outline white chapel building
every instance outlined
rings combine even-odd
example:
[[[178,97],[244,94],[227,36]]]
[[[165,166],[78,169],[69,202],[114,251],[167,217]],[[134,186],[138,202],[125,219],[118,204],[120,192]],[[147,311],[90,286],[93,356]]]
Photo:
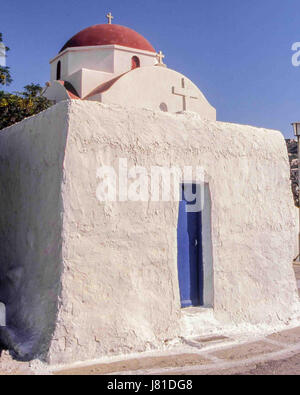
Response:
[[[45,111],[1,131],[0,136],[0,348],[8,348],[17,359],[28,360],[40,358],[54,365],[94,359],[105,356],[165,348],[184,340],[209,334],[220,335],[227,328],[261,328],[273,331],[300,319],[299,297],[292,265],[297,225],[289,175],[289,163],[284,137],[279,131],[216,121],[216,112],[196,85],[185,76],[163,64],[163,56],[142,36],[130,28],[113,24],[109,13],[109,24],[91,26],[72,37],[51,61],[51,78],[44,90],[44,95],[56,103]],[[154,184],[163,187],[163,180],[152,183],[152,169],[167,169],[175,191],[200,190],[201,211],[188,211],[189,199],[163,198],[153,199],[148,193]],[[108,168],[112,177],[105,187],[117,189],[116,199],[103,200],[98,196]],[[188,179],[172,177],[174,169],[182,171],[187,167],[202,170],[201,183],[192,172]]]

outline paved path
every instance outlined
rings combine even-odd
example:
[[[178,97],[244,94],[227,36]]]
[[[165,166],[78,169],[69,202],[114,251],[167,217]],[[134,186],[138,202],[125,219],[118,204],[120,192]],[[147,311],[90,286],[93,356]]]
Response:
[[[76,375],[81,374],[88,375],[117,374],[121,375],[128,374],[133,375],[137,374],[144,375],[150,374],[159,375],[186,375],[235,374],[300,374],[300,326],[249,342],[237,342],[234,338],[222,337],[217,337],[190,339],[172,352],[156,354],[119,361],[54,371],[55,375]]]
[[[300,375],[300,353],[298,353],[289,357],[253,364],[251,365],[241,366],[234,369],[215,371],[213,374],[224,375]]]

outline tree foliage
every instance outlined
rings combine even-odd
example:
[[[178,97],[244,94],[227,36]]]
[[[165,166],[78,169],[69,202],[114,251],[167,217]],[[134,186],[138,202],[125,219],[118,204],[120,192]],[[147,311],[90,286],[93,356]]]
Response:
[[[8,93],[0,89],[0,130],[22,120],[27,117],[32,116],[46,109],[52,105],[52,102],[41,96],[42,88],[39,84],[33,84],[26,85],[23,92]],[[9,85],[12,81],[9,67],[0,67],[0,85]],[[2,41],[2,35],[0,32],[0,44]],[[6,46],[6,51],[10,50]]]
[[[13,94],[2,91],[0,91],[0,129],[10,126],[17,122],[19,122],[25,118],[32,116],[46,109],[52,105],[52,102],[40,95],[42,91],[41,85],[35,84],[31,84],[24,87],[24,92],[17,92]]]

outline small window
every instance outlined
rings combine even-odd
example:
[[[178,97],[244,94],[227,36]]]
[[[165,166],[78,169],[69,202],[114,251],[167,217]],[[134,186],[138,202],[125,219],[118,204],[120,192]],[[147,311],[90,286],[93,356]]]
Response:
[[[132,70],[140,67],[140,60],[137,56],[133,56],[132,59]]]
[[[61,78],[61,61],[58,61],[57,65],[56,80],[60,80]]]

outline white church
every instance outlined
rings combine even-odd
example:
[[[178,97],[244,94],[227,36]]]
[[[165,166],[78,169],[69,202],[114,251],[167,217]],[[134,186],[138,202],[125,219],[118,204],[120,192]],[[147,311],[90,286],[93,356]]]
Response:
[[[26,360],[41,358],[52,364],[67,363],[112,355],[160,348],[179,339],[214,333],[229,325],[248,325],[280,328],[299,318],[299,299],[292,264],[297,224],[289,176],[289,162],[283,135],[277,131],[217,121],[215,110],[197,86],[186,76],[167,67],[162,52],[157,52],[147,39],[132,29],[115,24],[109,12],[108,23],[89,27],[74,35],[51,60],[51,77],[42,94],[56,104],[41,113],[3,130],[0,135],[0,303],[0,347],[8,348],[17,359]],[[150,188],[149,177],[153,169],[170,169],[174,190],[183,191],[181,199],[142,199],[142,185]],[[117,199],[100,200],[98,193],[104,170],[109,168],[119,178],[106,185],[108,189],[119,184]],[[188,179],[172,178],[174,169],[188,168],[202,169],[201,181],[192,173]],[[200,195],[201,211],[188,211],[191,201],[186,198],[185,191],[189,188]],[[127,195],[121,197],[121,179]]]
[[[105,25],[95,25],[83,30],[70,39],[62,48],[58,55],[51,60],[51,80],[47,85],[44,94],[47,98],[56,102],[71,99],[95,101],[107,104],[118,104],[122,106],[143,108],[174,113],[181,111],[191,111],[196,112],[207,119],[216,120],[216,111],[208,102],[198,87],[182,74],[167,68],[163,61],[164,56],[160,50],[158,54],[149,41],[133,30],[123,26],[112,24],[112,15],[108,14],[109,23]]]

